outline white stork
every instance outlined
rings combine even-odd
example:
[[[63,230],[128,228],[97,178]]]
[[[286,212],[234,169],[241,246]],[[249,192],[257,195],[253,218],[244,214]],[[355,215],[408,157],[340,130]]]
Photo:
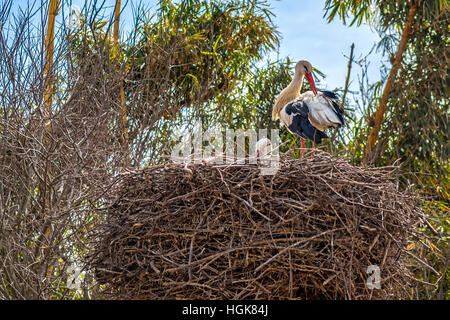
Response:
[[[343,107],[338,103],[337,96],[333,92],[327,91],[317,91],[312,74],[312,66],[310,62],[306,60],[300,60],[295,67],[295,75],[291,82],[278,96],[272,111],[272,116],[273,120],[280,119],[281,123],[287,127],[289,131],[300,137],[303,157],[305,150],[304,139],[308,139],[313,141],[313,148],[315,148],[315,144],[321,142],[323,138],[329,138],[323,131],[331,127],[338,128],[345,124]],[[308,91],[302,94],[299,93],[305,76],[310,85],[312,91]]]

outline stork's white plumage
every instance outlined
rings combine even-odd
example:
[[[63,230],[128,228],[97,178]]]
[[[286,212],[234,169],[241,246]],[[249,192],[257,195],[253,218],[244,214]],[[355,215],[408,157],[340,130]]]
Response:
[[[258,141],[255,146],[256,151],[255,151],[257,159],[258,158],[263,157],[270,154],[272,151],[272,145],[271,141],[267,138],[263,138],[259,140]]]
[[[280,119],[281,123],[287,127],[289,131],[295,134],[301,138],[302,150],[303,155],[305,147],[303,139],[308,139],[313,141],[313,147],[315,147],[315,143],[320,143],[322,139],[328,137],[323,131],[331,127],[338,128],[345,124],[344,115],[344,110],[337,100],[338,98],[333,92],[327,91],[317,91],[312,75],[312,66],[310,62],[306,60],[301,60],[296,64],[294,77],[290,84],[279,94],[272,111],[272,119]],[[312,90],[301,94],[300,92],[305,76],[308,81]]]
[[[334,93],[330,92],[325,92],[319,91],[315,96],[312,91],[308,91],[300,95],[299,99],[303,101],[308,106],[309,112],[308,117],[313,127],[317,128],[318,130],[323,131],[331,127],[337,128],[344,124],[344,120],[341,113],[342,107],[338,106],[336,98],[338,97]]]

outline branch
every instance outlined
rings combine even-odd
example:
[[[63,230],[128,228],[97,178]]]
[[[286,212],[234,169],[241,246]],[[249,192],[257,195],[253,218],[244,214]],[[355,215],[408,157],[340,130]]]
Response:
[[[373,163],[376,157],[374,156],[373,152],[384,117],[391,88],[402,62],[403,54],[406,49],[410,31],[413,23],[417,8],[417,2],[414,3],[410,9],[408,17],[403,30],[402,35],[388,78],[381,97],[380,105],[375,115],[375,123],[370,132],[367,145],[365,151],[364,160],[364,164]]]
[[[344,90],[342,98],[342,105],[343,107],[345,103],[345,99],[348,91],[349,86],[349,82],[351,71],[353,59],[353,54],[355,45],[352,42],[351,49],[348,65],[348,69],[345,84]]]

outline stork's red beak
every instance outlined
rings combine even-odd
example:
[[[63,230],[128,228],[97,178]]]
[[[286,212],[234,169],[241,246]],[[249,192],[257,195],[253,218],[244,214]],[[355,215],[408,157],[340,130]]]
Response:
[[[307,80],[309,83],[311,90],[315,93],[313,94],[317,94],[317,91],[313,77],[311,72],[306,72],[305,76]]]

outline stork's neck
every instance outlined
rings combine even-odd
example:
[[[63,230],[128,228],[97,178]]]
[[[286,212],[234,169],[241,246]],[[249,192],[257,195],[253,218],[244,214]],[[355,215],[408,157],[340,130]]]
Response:
[[[274,107],[272,111],[272,117],[274,120],[278,118],[281,110],[286,104],[300,96],[300,92],[304,78],[304,74],[296,73],[294,77],[288,86],[281,92],[276,101]]]
[[[289,88],[288,92],[295,95],[294,99],[300,96],[300,90],[301,90],[304,78],[304,74],[296,73],[294,76],[294,77],[290,83],[287,88]]]

